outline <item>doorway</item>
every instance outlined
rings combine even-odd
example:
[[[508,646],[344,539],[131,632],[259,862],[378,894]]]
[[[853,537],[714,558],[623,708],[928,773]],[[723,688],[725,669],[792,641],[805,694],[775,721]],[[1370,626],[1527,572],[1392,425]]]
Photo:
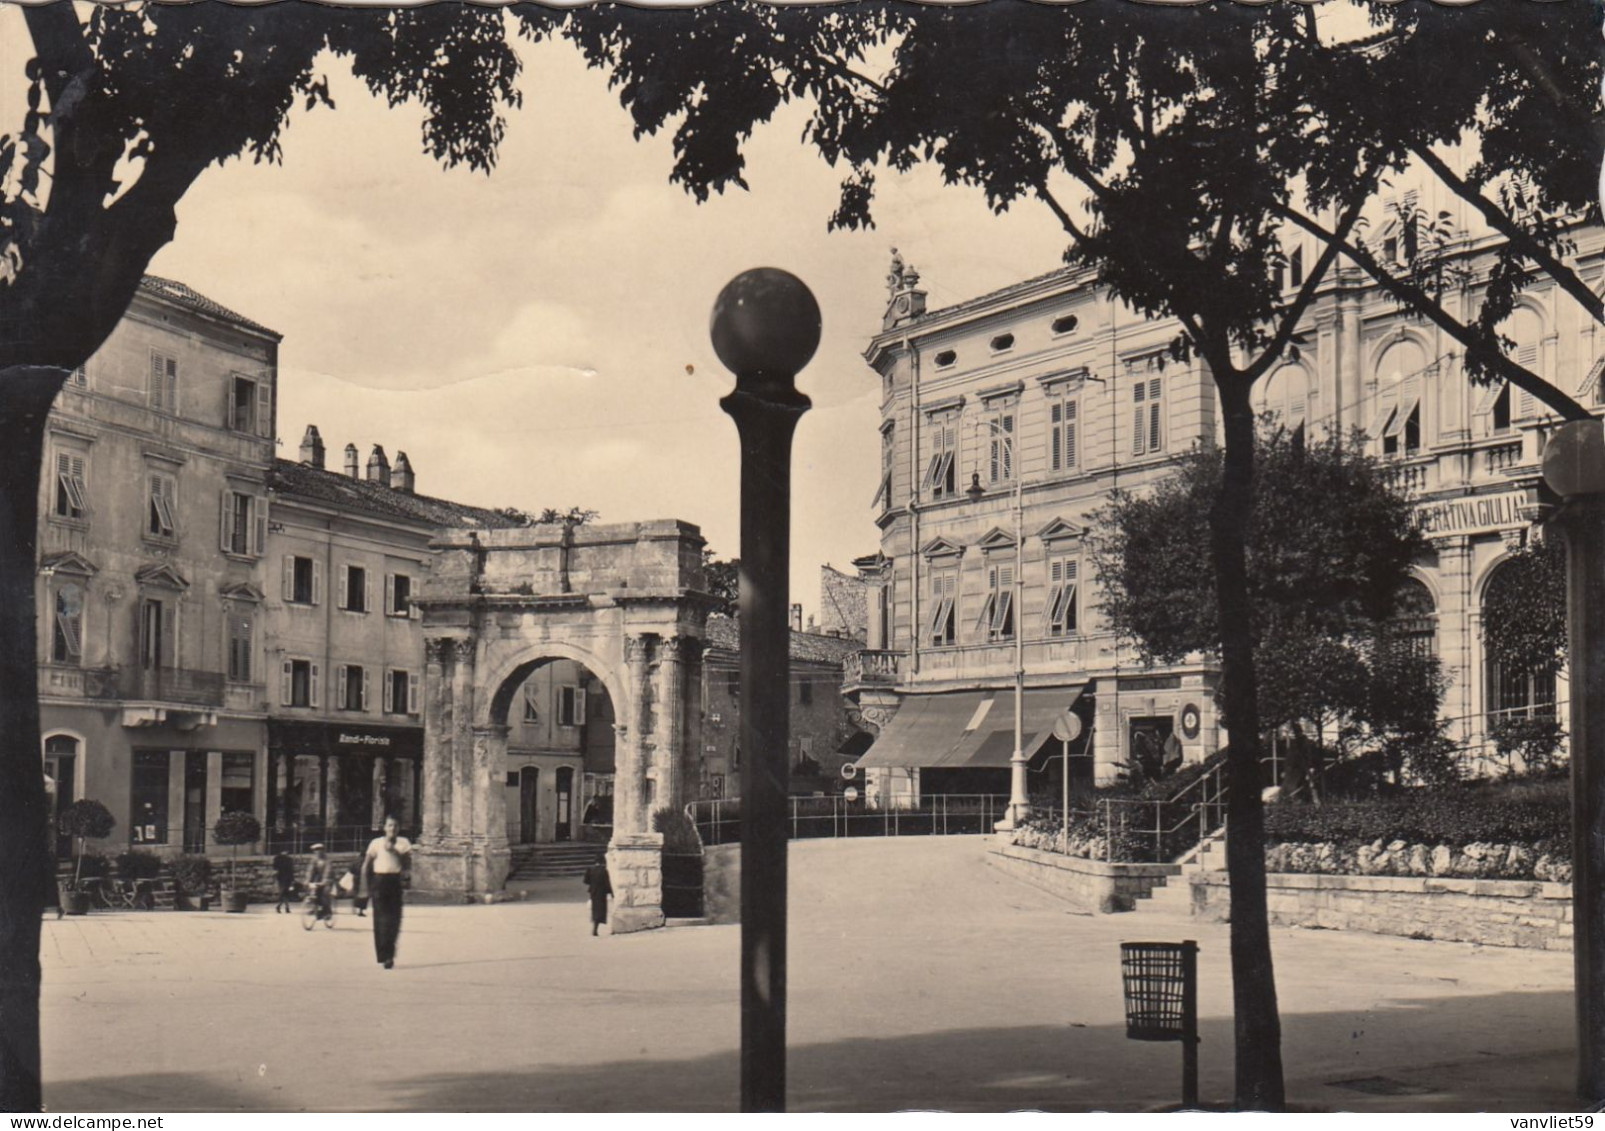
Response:
[[[555,838],[558,842],[571,840],[572,832],[573,781],[574,769],[566,766],[556,769],[556,807]]]
[[[189,854],[204,854],[206,850],[206,823],[207,755],[205,751],[185,751],[184,834],[183,851]]]
[[[536,843],[538,832],[538,799],[539,771],[538,767],[526,766],[521,769],[519,777],[519,813],[520,843],[529,844]]]
[[[1134,716],[1129,719],[1128,744],[1128,761],[1142,780],[1159,780],[1180,768],[1180,751],[1178,746],[1171,742],[1174,730],[1174,716]]]
[[[44,746],[44,772],[51,781],[47,787],[53,794],[52,831],[59,829],[60,816],[77,800],[75,790],[78,740],[70,736],[56,735],[46,739]],[[72,852],[72,838],[61,834],[57,831],[55,840],[56,854],[59,858],[69,857]]]

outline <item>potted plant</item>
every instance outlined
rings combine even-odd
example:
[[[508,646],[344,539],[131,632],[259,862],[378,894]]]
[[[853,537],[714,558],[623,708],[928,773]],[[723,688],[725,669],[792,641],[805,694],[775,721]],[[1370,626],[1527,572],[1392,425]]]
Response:
[[[60,897],[62,910],[68,914],[81,915],[87,913],[90,905],[90,896],[84,885],[84,867],[85,843],[86,839],[102,839],[110,835],[117,823],[110,812],[101,802],[91,799],[80,799],[62,812],[57,823],[60,834],[73,838],[76,850],[73,875],[70,881],[61,885]]]
[[[207,910],[211,871],[211,861],[203,855],[181,855],[170,863],[170,873],[178,889],[178,905],[185,910]]]
[[[235,866],[238,846],[259,841],[261,834],[260,822],[249,812],[236,810],[222,813],[214,828],[214,838],[219,844],[230,846],[231,854],[228,886],[221,892],[225,912],[238,913],[244,912],[248,903],[247,893],[239,889],[236,881]]]

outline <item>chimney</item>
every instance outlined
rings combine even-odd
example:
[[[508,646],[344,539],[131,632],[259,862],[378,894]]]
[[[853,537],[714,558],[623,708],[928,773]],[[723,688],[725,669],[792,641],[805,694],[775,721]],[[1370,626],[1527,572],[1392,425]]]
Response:
[[[325,468],[325,448],[316,425],[309,424],[300,445],[299,456],[301,463],[321,470]]]
[[[404,451],[398,451],[392,475],[391,485],[399,491],[410,494],[414,493],[415,485],[415,475],[407,455]]]
[[[792,631],[799,632],[802,630],[802,605],[799,603],[790,604],[790,626]]]
[[[360,477],[358,449],[354,443],[348,443],[345,448],[344,457],[344,472],[346,476],[355,479]]]
[[[382,446],[375,444],[366,464],[366,478],[370,481],[376,481],[386,487],[390,486],[391,476],[391,468],[387,457]]]

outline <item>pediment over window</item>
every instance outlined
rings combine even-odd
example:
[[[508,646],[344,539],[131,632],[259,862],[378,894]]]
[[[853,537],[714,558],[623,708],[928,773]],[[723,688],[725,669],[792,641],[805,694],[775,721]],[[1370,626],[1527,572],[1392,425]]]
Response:
[[[1056,517],[1037,533],[1038,538],[1045,543],[1049,543],[1079,539],[1085,534],[1085,528],[1061,518]]]
[[[257,603],[262,602],[265,598],[264,592],[255,585],[247,582],[228,584],[220,587],[219,594],[225,600],[230,600]]]
[[[943,557],[954,557],[962,555],[964,549],[963,545],[945,537],[938,537],[926,543],[921,549],[921,554],[928,559]]]
[[[995,526],[978,540],[977,545],[984,552],[991,552],[1014,549],[1016,544],[1014,535]]]
[[[92,576],[99,571],[98,567],[81,555],[72,551],[66,551],[44,556],[40,562],[40,572],[45,574],[58,573],[76,574],[87,577]]]
[[[188,589],[191,583],[169,564],[160,563],[145,566],[136,571],[135,579],[140,585],[170,588],[181,591]]]

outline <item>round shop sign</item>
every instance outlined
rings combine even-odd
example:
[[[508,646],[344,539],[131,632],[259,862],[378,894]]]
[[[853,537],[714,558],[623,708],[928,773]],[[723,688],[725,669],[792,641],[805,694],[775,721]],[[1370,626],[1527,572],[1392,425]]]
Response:
[[[1189,740],[1196,739],[1200,733],[1201,723],[1201,714],[1197,705],[1189,703],[1183,709],[1181,715],[1181,726],[1183,734]]]
[[[858,801],[859,795],[858,788],[849,786],[844,791],[843,795],[846,801],[850,803]]]
[[[1069,743],[1081,735],[1082,727],[1080,718],[1070,711],[1065,711],[1056,718],[1052,727],[1052,735],[1061,742]]]
[[[858,768],[855,763],[843,763],[840,768],[841,777],[845,780],[850,781],[854,779],[857,775]]]

